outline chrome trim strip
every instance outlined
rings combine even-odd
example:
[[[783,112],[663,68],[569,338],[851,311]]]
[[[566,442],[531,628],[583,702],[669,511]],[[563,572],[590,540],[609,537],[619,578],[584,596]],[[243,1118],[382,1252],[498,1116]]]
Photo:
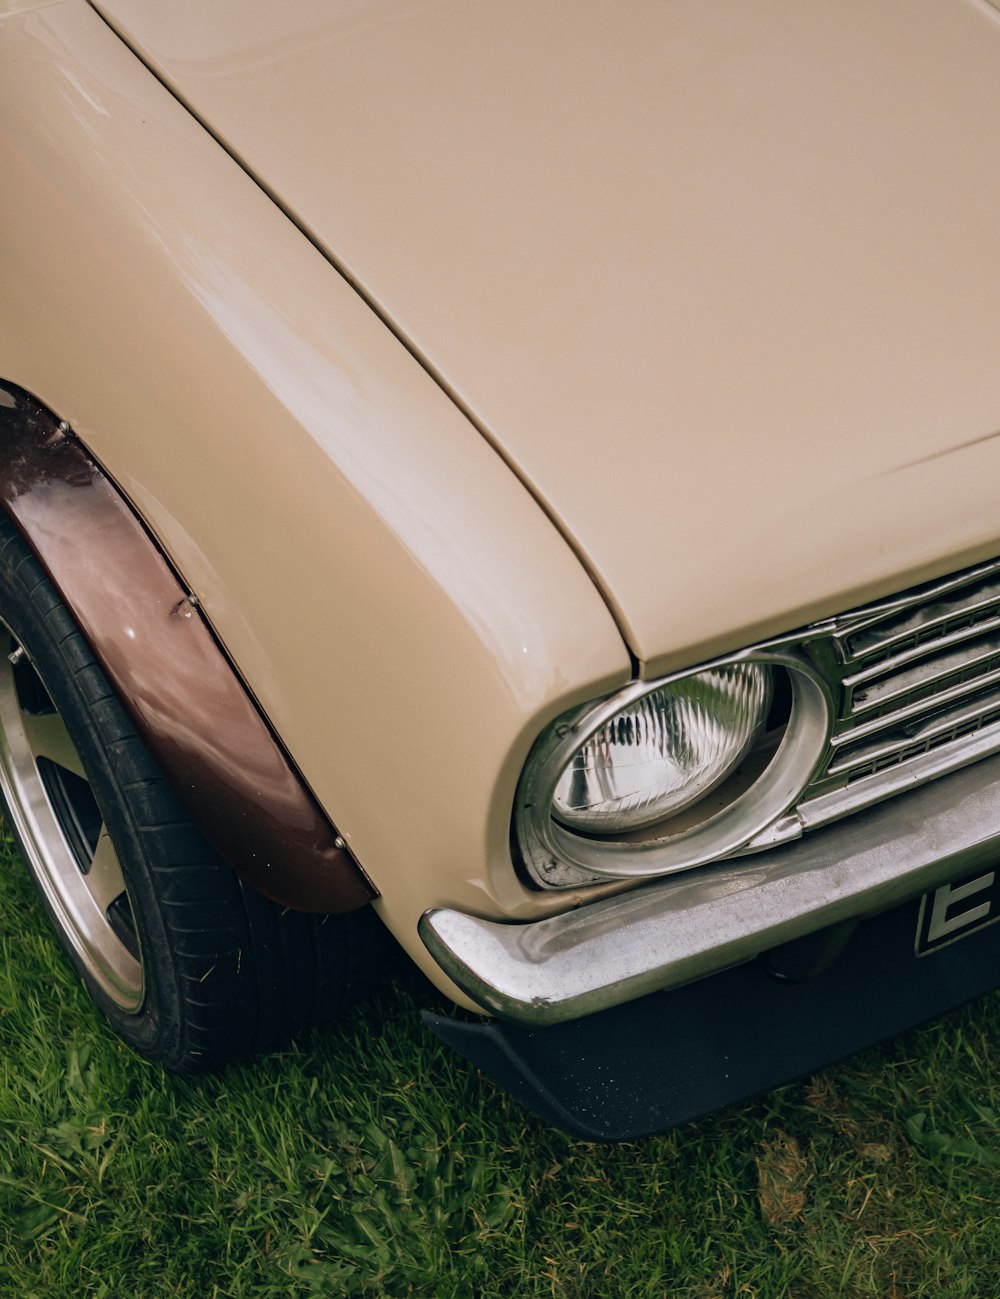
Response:
[[[1000,615],[979,619],[975,616],[996,608],[1000,599],[1000,580],[994,588],[967,603],[954,599],[946,603],[937,600],[930,606],[937,611],[930,617],[920,618],[923,606],[917,605],[903,626],[889,627],[885,636],[872,638],[866,648],[859,648],[860,635],[856,631],[851,634],[853,662],[862,661],[874,652],[882,656],[872,665],[844,679],[852,684],[878,675],[885,670],[892,670],[922,656],[926,648],[926,642],[894,653],[894,646],[906,644],[918,630],[922,635],[944,626],[957,617],[973,618],[971,622],[953,631],[934,638],[934,645],[946,647],[1000,627]],[[974,584],[966,583],[960,590]]]
[[[928,712],[928,700],[924,698],[871,719],[856,723],[850,728],[832,736],[830,743],[835,753],[841,747],[852,744],[874,734],[922,717]],[[966,682],[962,682],[935,693],[932,697],[934,709],[942,708],[973,695],[983,695],[994,687],[1000,686],[1000,667]]]
[[[896,595],[855,610],[850,618],[850,627],[836,633],[844,643],[844,661],[849,663],[865,658],[877,647],[894,642],[895,638],[876,637],[862,649],[856,651],[848,647],[848,638],[853,639],[897,613],[935,603],[952,592],[993,576],[1000,570],[1000,563],[995,559],[901,592]]]
[[[1000,651],[1000,634],[982,635],[984,627],[976,627],[973,632],[959,638],[957,633],[919,647],[919,654],[914,651],[879,663],[870,670],[842,680],[847,693],[850,716],[861,715],[910,694],[915,690],[996,661]],[[967,641],[980,639],[984,642],[971,653],[967,652]],[[932,666],[926,663],[930,651],[935,657]],[[996,628],[992,622],[985,630],[995,632]]]
[[[914,757],[857,782],[834,787],[800,802],[795,811],[803,829],[812,830],[859,810],[859,788],[866,798],[861,807],[870,807],[875,799],[882,801],[913,790],[948,773],[968,766],[996,752],[1000,744],[1000,724],[994,723],[973,734]]]
[[[875,761],[899,753],[913,745],[924,744],[931,745],[957,728],[969,728],[973,723],[976,730],[985,729],[990,723],[982,720],[1000,707],[1000,692],[995,692],[986,699],[982,697],[918,719],[905,728],[905,735],[900,733],[904,728],[898,726],[890,733],[878,738],[858,741],[837,753],[827,768],[830,775],[849,774]],[[970,731],[966,729],[960,738],[966,739]]]
[[[844,919],[875,913],[1000,858],[1000,758],[992,758],[786,846],[677,876],[531,924],[500,924],[445,908],[428,911],[420,921],[421,938],[449,977],[484,1008],[512,1021],[538,1027],[585,1016],[657,990],[675,987],[751,959],[770,948]]]

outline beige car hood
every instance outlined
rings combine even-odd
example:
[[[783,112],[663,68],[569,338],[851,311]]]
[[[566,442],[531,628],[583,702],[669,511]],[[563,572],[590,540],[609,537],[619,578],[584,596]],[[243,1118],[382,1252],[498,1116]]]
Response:
[[[346,274],[469,413],[556,520],[606,595],[635,653],[652,671],[707,655],[1000,551],[1000,13],[979,0],[600,0],[294,0],[249,6],[191,0],[100,0],[99,10]]]

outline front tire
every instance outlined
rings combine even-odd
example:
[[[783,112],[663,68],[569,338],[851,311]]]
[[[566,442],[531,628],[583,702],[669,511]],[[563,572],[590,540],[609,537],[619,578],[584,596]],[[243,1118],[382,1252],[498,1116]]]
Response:
[[[9,819],[53,927],[94,1000],[120,1035],[148,1059],[177,1072],[197,1072],[275,1045],[290,1035],[332,1018],[355,991],[379,923],[369,909],[342,916],[312,916],[278,907],[240,880],[191,823],[134,727],[52,584],[10,521],[0,516],[0,783]]]

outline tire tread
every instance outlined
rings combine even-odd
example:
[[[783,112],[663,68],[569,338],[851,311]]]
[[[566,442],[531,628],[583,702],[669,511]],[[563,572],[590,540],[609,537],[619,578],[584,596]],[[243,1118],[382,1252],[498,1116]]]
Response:
[[[39,665],[47,684],[55,671],[60,679],[58,706],[78,748],[118,850],[143,946],[148,998],[138,1014],[128,1014],[102,996],[75,961],[92,995],[120,1033],[147,1057],[178,1073],[202,1072],[239,1057],[273,1047],[286,1038],[330,1020],[368,981],[366,967],[382,948],[384,931],[369,908],[348,915],[314,916],[286,910],[247,885],[217,855],[184,811],[40,564],[7,518],[0,516],[0,586],[7,596],[18,639],[38,646]],[[123,853],[123,840],[133,849]]]

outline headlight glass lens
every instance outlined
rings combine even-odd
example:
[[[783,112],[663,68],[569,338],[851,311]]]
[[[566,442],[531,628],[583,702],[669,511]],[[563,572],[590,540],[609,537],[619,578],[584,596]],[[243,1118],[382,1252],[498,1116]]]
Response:
[[[771,697],[771,671],[765,664],[745,663],[712,669],[669,683],[621,710],[583,743],[570,760],[558,782],[553,799],[553,815],[568,828],[596,835],[618,834],[647,827],[695,803],[736,769],[768,716]]]

